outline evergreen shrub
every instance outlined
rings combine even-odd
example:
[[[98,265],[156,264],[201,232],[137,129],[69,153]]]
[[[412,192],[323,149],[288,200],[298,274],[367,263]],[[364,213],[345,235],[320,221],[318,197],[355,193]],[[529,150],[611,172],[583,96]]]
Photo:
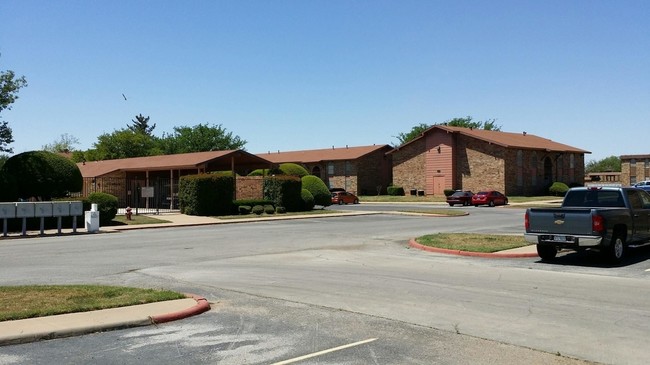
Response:
[[[303,203],[303,211],[308,211],[313,210],[313,209],[315,205],[314,198],[310,191],[306,189],[302,189],[301,194],[302,199]]]
[[[331,205],[331,193],[328,188],[325,184],[320,178],[313,175],[309,175],[302,177],[302,188],[308,190],[313,196],[315,205],[319,205],[325,207]]]
[[[263,191],[264,199],[272,201],[275,207],[284,207],[289,212],[296,212],[302,210],[301,188],[301,182],[300,178],[293,176],[285,176],[281,175],[264,178]]]
[[[559,196],[564,196],[569,189],[569,187],[567,184],[560,182],[554,182],[549,188],[549,193],[550,195]]]
[[[190,215],[207,216],[212,216],[227,215],[233,212],[233,203],[232,199],[234,188],[234,179],[231,177],[212,174],[200,174],[183,176],[179,179],[179,192],[178,194],[181,213]]]
[[[387,187],[387,194],[391,196],[404,196],[405,194],[403,187],[399,186],[391,186]]]

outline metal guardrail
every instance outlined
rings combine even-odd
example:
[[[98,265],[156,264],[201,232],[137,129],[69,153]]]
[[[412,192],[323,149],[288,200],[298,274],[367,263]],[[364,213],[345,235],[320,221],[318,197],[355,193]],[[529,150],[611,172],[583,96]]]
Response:
[[[22,218],[22,235],[25,236],[27,229],[27,218],[40,218],[40,235],[44,234],[44,224],[45,218],[52,217],[57,217],[58,234],[61,234],[62,224],[62,217],[69,216],[77,217],[84,214],[82,201],[57,201],[55,202],[16,202],[0,203],[0,218],[3,219],[3,237],[7,236],[7,219]],[[73,232],[77,232],[77,220],[73,218]]]

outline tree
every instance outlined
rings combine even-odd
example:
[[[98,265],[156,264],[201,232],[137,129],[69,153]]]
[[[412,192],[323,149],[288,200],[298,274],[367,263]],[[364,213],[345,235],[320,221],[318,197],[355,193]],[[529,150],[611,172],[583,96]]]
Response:
[[[474,121],[470,115],[464,118],[454,118],[442,123],[438,123],[434,125],[441,125],[466,128],[499,131],[501,130],[501,126],[496,125],[496,119],[489,119],[485,121]],[[400,133],[397,137],[400,145],[407,143],[415,139],[432,126],[424,123],[418,125],[413,127],[409,133]]]
[[[18,99],[17,92],[23,87],[28,86],[24,76],[16,77],[14,72],[10,70],[6,71],[0,71],[0,113],[4,110],[11,110],[11,105]],[[9,126],[7,121],[0,121],[0,152],[13,152],[12,148],[6,147],[13,142],[12,130]]]
[[[474,119],[470,116],[463,118],[454,118],[448,121],[440,124],[443,125],[457,127],[461,127],[473,129],[478,129],[500,131],[502,126],[496,126],[496,120],[494,119],[483,121],[471,121]]]
[[[65,133],[60,136],[60,139],[49,144],[42,146],[42,150],[57,153],[66,153],[74,151],[73,145],[79,144],[79,140],[75,137],[69,134]]]
[[[84,155],[86,161],[127,158],[160,155],[162,152],[159,147],[159,140],[155,137],[147,134],[135,132],[128,129],[117,130],[110,134],[105,133],[99,136],[97,142],[93,144],[94,150],[87,151]]]
[[[140,114],[135,117],[136,119],[131,121],[133,124],[128,126],[128,129],[136,133],[140,133],[151,136],[152,131],[155,129],[156,124],[149,126],[149,122],[150,118],[149,116],[145,117],[141,114]]]
[[[603,159],[597,161],[593,160],[589,161],[585,166],[585,173],[606,172],[621,172],[621,161],[619,157],[615,156],[610,156]]]
[[[406,143],[416,138],[421,135],[424,131],[431,127],[431,126],[427,124],[422,123],[418,125],[413,127],[410,132],[406,133],[399,133],[396,137],[399,141],[399,145],[405,144]]]
[[[231,150],[242,149],[246,142],[238,136],[233,136],[232,132],[228,132],[220,125],[209,126],[206,122],[206,124],[199,124],[192,127],[185,126],[175,127],[173,134],[167,135],[163,134],[161,142],[162,149],[165,154],[170,154],[226,150]]]

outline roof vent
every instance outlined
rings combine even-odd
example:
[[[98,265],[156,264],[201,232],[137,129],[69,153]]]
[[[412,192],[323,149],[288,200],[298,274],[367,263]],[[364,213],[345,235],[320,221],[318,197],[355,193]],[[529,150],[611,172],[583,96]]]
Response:
[[[527,133],[525,130],[523,133],[523,136],[526,136],[527,134]]]

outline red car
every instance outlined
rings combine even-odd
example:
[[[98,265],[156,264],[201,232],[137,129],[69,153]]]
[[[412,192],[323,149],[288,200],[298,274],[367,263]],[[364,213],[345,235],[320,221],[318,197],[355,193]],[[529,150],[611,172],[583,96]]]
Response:
[[[490,191],[482,191],[477,193],[472,196],[472,205],[476,206],[483,205],[487,205],[492,207],[496,205],[508,205],[508,198],[503,194],[497,191],[492,190]]]
[[[454,206],[455,204],[459,204],[465,206],[469,206],[470,204],[471,206],[473,193],[470,191],[456,191],[451,195],[446,198],[446,202],[450,205],[448,206]]]
[[[331,197],[332,204],[340,204],[338,205],[347,204],[359,204],[359,200],[357,196],[351,193],[343,191],[335,191],[337,192],[332,192],[332,199]]]

